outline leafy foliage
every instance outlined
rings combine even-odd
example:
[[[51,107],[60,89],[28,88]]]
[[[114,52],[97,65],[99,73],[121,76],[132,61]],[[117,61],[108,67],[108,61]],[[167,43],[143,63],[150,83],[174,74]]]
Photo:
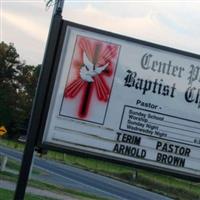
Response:
[[[40,66],[35,67],[33,66],[27,65],[19,60],[19,55],[13,44],[7,44],[1,41],[0,46],[0,125],[4,125],[8,130],[9,136],[11,137],[15,135],[20,133],[20,129],[24,126],[26,126],[29,116],[34,95],[38,77],[39,74]]]

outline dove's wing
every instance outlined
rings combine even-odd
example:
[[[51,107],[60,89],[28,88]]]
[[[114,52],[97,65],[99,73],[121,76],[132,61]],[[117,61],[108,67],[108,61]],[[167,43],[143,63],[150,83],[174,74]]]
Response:
[[[84,64],[88,67],[89,70],[92,70],[92,67],[93,65],[89,60],[85,52],[83,54],[83,60]]]
[[[96,67],[95,71],[98,75],[99,74],[108,67],[109,63],[106,63],[104,66],[100,67]]]

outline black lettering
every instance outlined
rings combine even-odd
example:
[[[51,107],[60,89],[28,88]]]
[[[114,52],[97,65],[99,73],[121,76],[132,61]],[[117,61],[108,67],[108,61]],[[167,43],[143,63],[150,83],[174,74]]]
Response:
[[[143,158],[143,160],[146,156],[146,150],[142,149],[141,154],[141,158]]]
[[[161,161],[162,155],[163,154],[159,153],[157,155],[156,161],[159,162]]]
[[[178,149],[179,151],[180,146],[176,145],[174,145],[175,149],[174,153],[177,154],[178,154]]]
[[[117,132],[117,141],[121,141],[120,140],[121,133]]]
[[[167,149],[168,145],[166,142],[162,147],[162,151],[167,152],[168,148]]]
[[[198,66],[194,66],[193,64],[189,67],[191,67],[191,71],[190,69],[188,80],[189,80],[189,85],[192,85],[193,81],[196,81],[198,79],[200,67]]]
[[[161,162],[165,164],[167,164],[167,155],[166,154],[162,154],[162,157]]]
[[[125,82],[124,85],[128,87],[133,87],[135,82],[135,78],[137,75],[137,73],[135,72],[130,71],[132,70],[127,70],[127,74],[128,73],[126,77],[124,78]]]
[[[113,152],[118,153],[119,153],[119,144],[115,144],[114,149],[113,147]]]
[[[173,152],[173,148],[174,146],[175,145],[171,144],[170,143],[168,152],[172,153]]]
[[[184,155],[185,153],[185,148],[184,147],[180,147],[179,152],[180,155]]]
[[[175,95],[174,94],[176,87],[175,86],[175,82],[172,87],[170,98],[171,96],[173,98]]]
[[[169,94],[169,85],[165,85],[163,88],[162,96],[163,95],[164,96],[168,96]]]
[[[194,87],[190,87],[186,90],[185,95],[185,100],[190,103],[194,101],[194,91],[197,89]]]
[[[144,159],[146,156],[146,150],[137,148],[135,147],[133,147],[129,145],[115,144],[114,149],[113,147],[113,152],[124,155],[131,157],[135,157],[137,158]]]
[[[140,89],[141,91],[143,83],[143,79],[140,79],[138,78],[136,83],[135,86],[136,89]]]
[[[134,136],[126,134],[123,134],[122,139],[121,141],[127,143],[134,144],[139,146],[141,141],[141,137]]]
[[[167,157],[167,162],[168,164],[172,164],[173,160],[173,155],[172,157],[171,155]],[[166,154],[166,156],[167,156],[167,155]]]
[[[178,157],[174,156],[173,166],[174,164],[174,166],[183,167],[185,166],[185,159]]]
[[[186,156],[188,156],[189,157],[191,150],[192,149],[186,148],[185,155]]]
[[[148,92],[151,88],[152,82],[151,81],[145,80],[144,83],[143,93],[141,94],[145,94],[146,92],[147,90]]]
[[[120,147],[119,152],[120,154],[124,154],[125,147],[126,146],[121,144]]]
[[[131,151],[131,156],[135,157],[136,155],[136,148],[132,148]]]
[[[185,159],[180,157],[170,155],[159,153],[158,152],[156,159],[156,161],[163,164],[172,165],[178,167],[184,167],[185,165]]]
[[[162,146],[162,142],[158,141],[157,144],[156,149],[160,149],[158,148]]]
[[[124,153],[126,155],[130,155],[132,151],[132,150],[131,146],[126,146]]]
[[[137,90],[141,90],[141,91],[144,96],[147,92],[150,92],[161,95],[166,96],[168,96],[172,98],[175,96],[175,89],[176,91],[175,82],[172,86],[166,85],[163,84],[163,79],[157,80],[159,79],[155,79],[154,81],[142,79],[143,78],[135,78],[137,77],[137,73],[135,72],[130,71],[132,70],[127,70],[127,74],[128,73],[124,79],[125,81],[124,86],[130,87],[134,87]]]
[[[146,70],[149,69],[150,69],[149,63],[150,61],[150,57],[151,59],[152,55],[147,53],[145,54],[144,54],[141,60],[141,64],[142,68]]]
[[[151,92],[156,93],[156,88],[158,84],[157,80],[158,81],[156,78],[154,82],[153,91]]]

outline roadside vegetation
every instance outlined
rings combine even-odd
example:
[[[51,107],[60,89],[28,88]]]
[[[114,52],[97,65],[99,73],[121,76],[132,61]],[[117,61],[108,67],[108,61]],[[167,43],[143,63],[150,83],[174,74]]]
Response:
[[[14,192],[10,191],[11,190],[1,189],[0,187],[0,195],[1,193],[0,198],[0,200],[12,200],[13,198]],[[42,197],[34,195],[26,195],[25,200],[44,200],[44,197]],[[45,198],[45,200],[53,200],[55,199],[49,198]]]
[[[165,195],[173,198],[179,200],[200,200],[200,183],[197,183],[189,181],[178,179],[171,176],[162,175],[157,173],[150,172],[145,170],[137,170],[137,177],[134,177],[137,169],[128,166],[124,166],[104,161],[76,156],[69,155],[62,153],[52,151],[48,151],[47,155],[44,155],[43,158],[48,159],[56,160],[60,162],[82,168],[83,169],[108,176],[125,182],[134,185]],[[8,146],[8,147],[17,149],[23,151],[24,145],[17,142],[5,140],[0,140],[0,145],[4,146]]]
[[[169,176],[151,172],[144,170],[137,170],[129,166],[124,166],[104,161],[87,158],[78,157],[78,156],[67,155],[63,153],[49,151],[47,155],[43,157],[48,159],[57,160],[61,162],[75,166],[97,173],[117,179],[130,184],[144,188],[148,190],[152,191],[171,197],[175,199],[184,200],[200,200],[200,183],[197,183],[189,181],[183,180]],[[136,172],[137,176],[135,177]]]
[[[50,184],[40,181],[31,179],[28,183],[28,186],[35,188],[37,188],[43,190],[52,191],[55,193],[72,197],[76,199],[83,200],[108,200],[110,199],[98,197],[94,195],[89,194],[84,192],[72,189],[68,189],[58,186]],[[4,180],[8,181],[15,182],[17,181],[18,175],[8,172],[0,172],[0,180]],[[3,189],[0,188],[0,200],[12,200],[13,198],[14,192]],[[44,200],[44,197],[41,197],[29,194],[26,194],[25,200],[30,200],[34,199],[35,200]],[[55,199],[49,198],[45,197],[45,200],[57,200]],[[2,195],[1,193],[2,190]]]
[[[88,194],[88,193],[73,189],[67,189],[63,187],[47,183],[39,180],[33,179],[31,178],[28,183],[28,186],[42,190],[52,191],[55,193],[68,196],[73,197],[76,199],[83,200],[107,200],[109,199],[105,198],[98,197],[94,195]],[[20,166],[20,162],[12,159],[9,159],[7,164],[6,167],[6,171],[0,172],[0,180],[3,180],[16,183],[18,178],[18,174]],[[14,192],[3,189],[0,186],[0,200],[12,200],[13,198]],[[37,196],[29,194],[26,194],[25,200],[33,200],[31,199],[38,200],[43,200],[44,198],[44,197]],[[37,169],[34,168],[32,174],[33,175],[39,175],[45,173],[44,171]],[[48,198],[46,197],[45,196],[45,200],[55,200],[52,198]]]

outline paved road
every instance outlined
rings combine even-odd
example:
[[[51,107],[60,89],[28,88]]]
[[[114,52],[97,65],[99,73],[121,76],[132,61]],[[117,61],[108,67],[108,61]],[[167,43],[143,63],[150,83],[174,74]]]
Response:
[[[73,197],[60,194],[56,193],[55,192],[46,190],[40,189],[33,187],[28,186],[26,189],[26,192],[33,195],[37,195],[38,197],[38,195],[44,199],[48,198],[52,198],[58,200],[78,200],[78,199]],[[15,183],[9,181],[1,180],[0,181],[0,188],[7,189],[5,190],[15,191],[16,185]],[[4,200],[6,200],[5,198]]]
[[[48,171],[50,175],[41,177],[43,179],[47,181],[51,181],[58,184],[68,188],[75,188],[79,189],[83,191],[95,193],[95,194],[116,200],[170,200],[169,198],[147,191],[143,189],[128,185],[119,181],[114,180],[110,178],[99,175],[80,169],[71,166],[65,165],[52,161],[46,160],[36,157],[35,156],[34,162],[34,166],[39,167],[43,169]],[[21,159],[22,153],[4,147],[0,147],[0,152],[5,153],[9,156],[14,158]]]

